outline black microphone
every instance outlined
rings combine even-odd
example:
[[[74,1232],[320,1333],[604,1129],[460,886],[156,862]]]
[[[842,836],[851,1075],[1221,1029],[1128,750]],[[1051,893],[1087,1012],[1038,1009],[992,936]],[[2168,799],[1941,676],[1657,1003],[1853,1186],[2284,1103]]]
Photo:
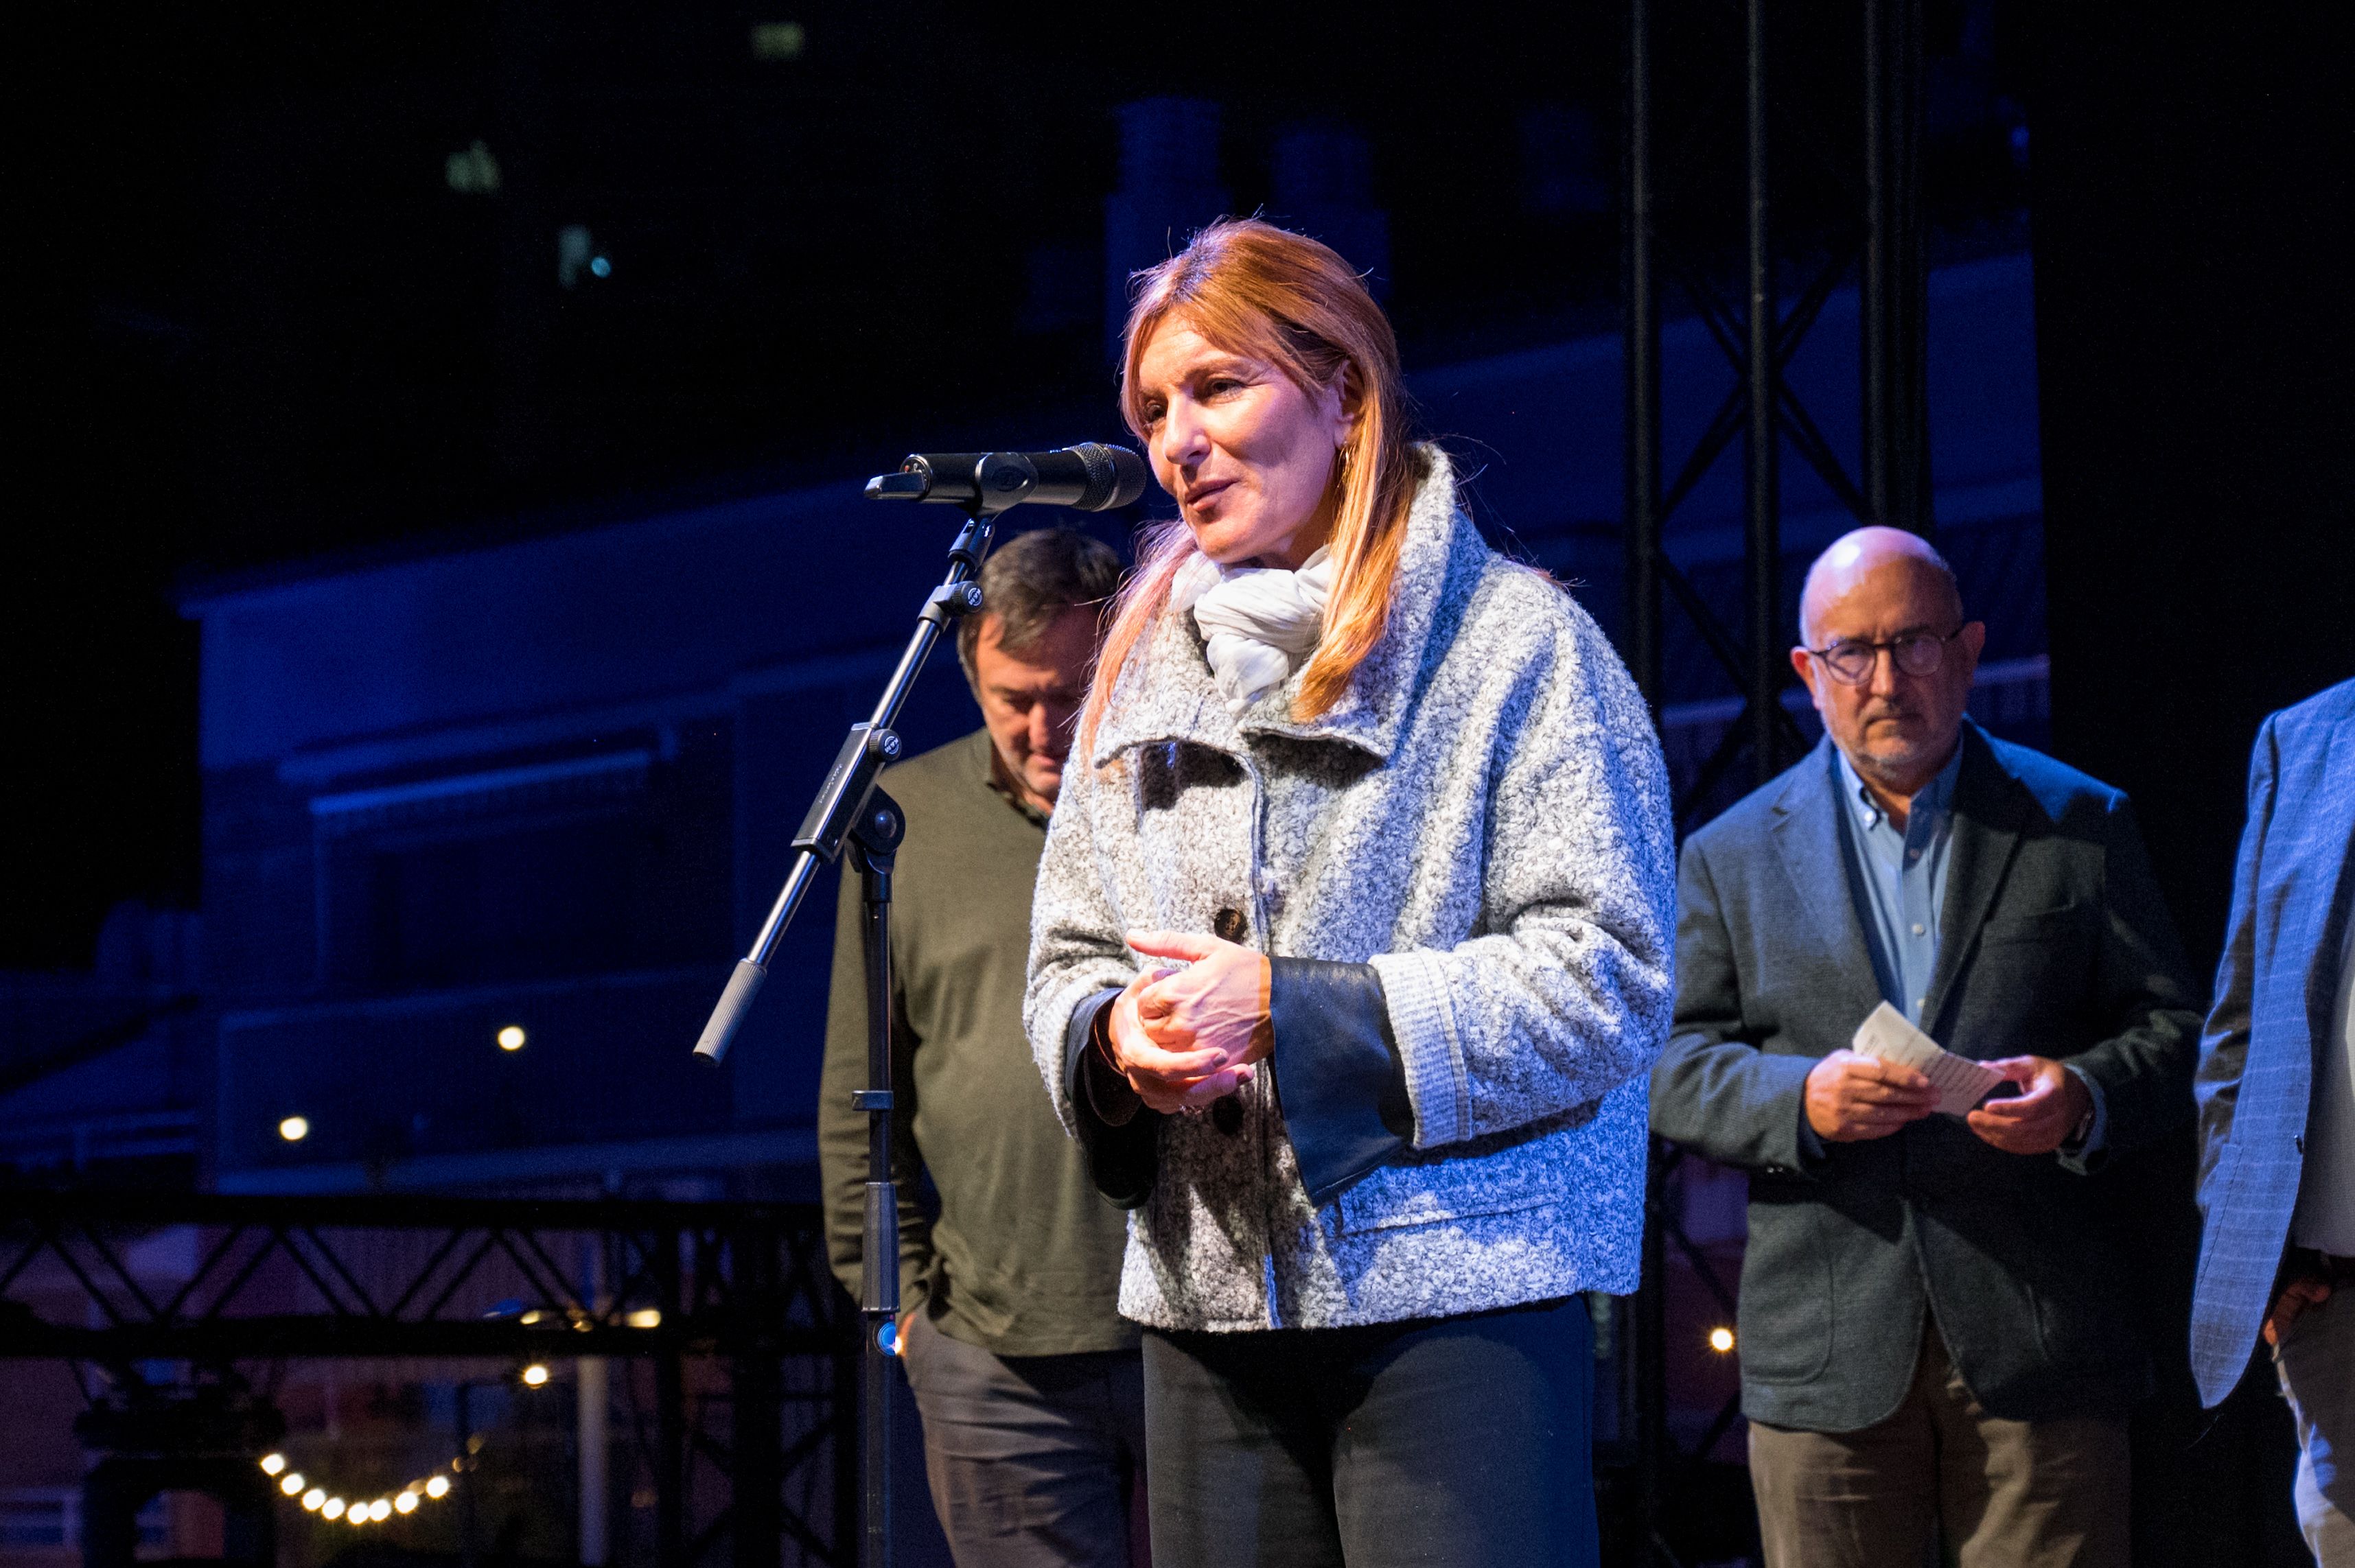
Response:
[[[1147,473],[1142,458],[1129,448],[1090,442],[1057,450],[1031,453],[1006,452],[924,453],[909,455],[899,472],[870,478],[864,492],[868,499],[946,503],[991,514],[1025,503],[1067,506],[1084,511],[1101,511],[1129,505],[1142,495]]]

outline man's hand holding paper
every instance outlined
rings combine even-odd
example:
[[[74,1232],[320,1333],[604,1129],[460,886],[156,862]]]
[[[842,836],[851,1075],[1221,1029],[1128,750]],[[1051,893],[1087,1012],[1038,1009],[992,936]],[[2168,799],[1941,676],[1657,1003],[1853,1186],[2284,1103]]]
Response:
[[[1966,1116],[1993,1088],[2007,1079],[1996,1067],[1949,1053],[1884,1001],[1860,1023],[1853,1041],[1854,1052],[1913,1069],[1937,1091],[1932,1108],[1951,1116]]]
[[[1861,1141],[1886,1137],[1938,1109],[1938,1091],[1918,1069],[1852,1050],[1838,1050],[1822,1058],[1806,1075],[1803,1105],[1808,1125],[1821,1139],[1835,1142]]]
[[[1810,1123],[1822,1137],[1837,1139],[1813,1113],[1817,1075],[1839,1062],[1861,1059],[1904,1071],[1923,1088],[1915,1098],[1928,1105],[1879,1131],[1849,1131],[1848,1138],[1881,1136],[1933,1110],[1963,1118],[1973,1132],[1993,1147],[2014,1154],[2039,1155],[2057,1150],[2091,1109],[2090,1095],[2082,1082],[2055,1059],[2029,1055],[1979,1062],[1945,1050],[1884,1001],[1858,1027],[1852,1051],[1832,1053],[1809,1077]],[[2020,1094],[1990,1101],[1985,1097],[2006,1083],[2019,1086]],[[1880,1126],[1885,1116],[1863,1124]]]

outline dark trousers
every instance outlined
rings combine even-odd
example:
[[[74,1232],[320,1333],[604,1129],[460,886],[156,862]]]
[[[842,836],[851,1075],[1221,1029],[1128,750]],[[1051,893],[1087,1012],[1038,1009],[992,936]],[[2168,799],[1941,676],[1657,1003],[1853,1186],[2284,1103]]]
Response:
[[[1474,1316],[1337,1330],[1145,1335],[1150,1541],[1156,1568],[1373,1567],[1390,1564],[1593,1568],[1599,1559],[1591,1467],[1592,1323],[1582,1298]]]
[[[943,1335],[920,1313],[910,1326],[904,1362],[923,1424],[927,1477],[935,1509],[958,1568],[1128,1568],[1131,1563],[1129,1511],[1146,1435],[1139,1357],[1133,1351],[1006,1358]]]

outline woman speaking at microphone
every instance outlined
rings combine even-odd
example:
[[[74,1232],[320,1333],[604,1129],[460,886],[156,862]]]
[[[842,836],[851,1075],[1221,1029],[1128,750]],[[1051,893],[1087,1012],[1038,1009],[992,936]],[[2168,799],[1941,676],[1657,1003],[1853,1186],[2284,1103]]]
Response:
[[[1645,705],[1593,623],[1555,584],[1487,549],[1459,505],[1447,457],[1408,440],[1394,334],[1356,274],[1324,245],[1255,220],[1216,224],[1142,280],[1126,327],[1122,408],[1180,515],[1148,538],[1108,635],[1048,839],[1035,903],[1026,1022],[1060,1115],[1088,1148],[1098,1185],[1133,1210],[1119,1309],[1145,1326],[1149,1509],[1156,1566],[1593,1563],[1597,1552],[1589,1457],[1591,1322],[1578,1292],[1636,1287],[1645,1181],[1646,1076],[1671,1015],[1673,861],[1664,772]]]

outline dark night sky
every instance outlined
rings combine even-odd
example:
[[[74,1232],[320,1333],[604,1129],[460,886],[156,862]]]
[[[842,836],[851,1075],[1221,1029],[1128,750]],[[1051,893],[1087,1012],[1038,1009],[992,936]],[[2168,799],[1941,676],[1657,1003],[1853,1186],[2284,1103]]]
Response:
[[[919,0],[673,7],[508,0],[497,5],[50,8],[20,47],[19,234],[29,281],[10,315],[29,417],[15,442],[16,569],[8,575],[4,967],[79,966],[107,906],[126,896],[193,906],[199,897],[194,635],[173,610],[174,586],[209,574],[464,529],[630,493],[853,471],[996,412],[1110,403],[1088,261],[1118,161],[1114,106],[1160,92],[1222,103],[1221,172],[1238,210],[1269,202],[1268,148],[1281,127],[1322,121],[1365,133],[1391,234],[1391,304],[1412,361],[1430,362],[1606,324],[1617,271],[1614,219],[1531,196],[1549,176],[1613,179],[1619,6],[1465,4],[1337,23],[1330,8],[1257,7],[1247,48],[1149,8],[965,7]],[[1966,217],[2009,203],[1990,5],[1932,6],[1933,71],[1968,131],[1933,145],[1932,191]],[[1722,9],[1694,0],[1666,90],[1694,103],[1730,100],[1735,41]],[[614,272],[594,286],[559,290],[550,236],[565,223],[588,225]],[[1796,90],[1846,78],[1848,40],[1793,35],[1784,51]],[[481,139],[501,163],[497,195],[453,192],[446,160]],[[804,28],[798,58],[757,58],[752,28],[786,20]],[[1092,298],[1058,322],[1038,295],[1071,275]],[[1725,211],[1730,195],[1692,181],[1697,205]]]

